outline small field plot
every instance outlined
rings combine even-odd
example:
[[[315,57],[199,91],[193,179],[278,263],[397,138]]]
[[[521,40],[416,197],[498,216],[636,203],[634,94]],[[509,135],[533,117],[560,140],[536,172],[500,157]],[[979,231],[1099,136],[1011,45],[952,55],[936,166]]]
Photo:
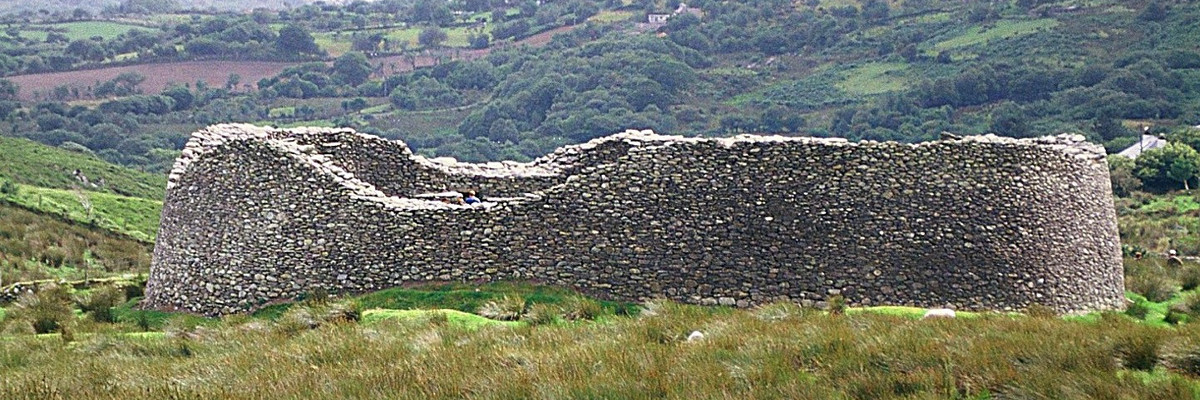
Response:
[[[339,56],[348,52],[352,49],[351,36],[347,34],[342,34],[336,35],[330,32],[313,33],[315,43],[323,50],[327,52],[332,56]]]
[[[1031,34],[1043,29],[1052,29],[1060,24],[1057,20],[1050,18],[1031,20],[1004,20],[996,22],[989,27],[985,26],[975,26],[968,29],[963,33],[952,38],[934,44],[926,53],[933,56],[944,50],[951,50],[974,45],[985,44],[991,41]]]
[[[634,13],[627,11],[604,10],[588,19],[587,20],[602,23],[611,23],[625,21],[629,21],[633,14]]]
[[[905,74],[908,65],[904,63],[867,63],[842,72],[843,80],[836,84],[836,88],[853,95],[871,95],[903,90],[908,88],[909,80]]]
[[[72,22],[44,25],[41,26],[52,29],[64,31],[64,33],[70,40],[85,39],[97,36],[103,37],[106,40],[110,40],[120,35],[132,30],[141,30],[150,31],[147,28],[135,25],[104,21],[81,21],[77,22]]]

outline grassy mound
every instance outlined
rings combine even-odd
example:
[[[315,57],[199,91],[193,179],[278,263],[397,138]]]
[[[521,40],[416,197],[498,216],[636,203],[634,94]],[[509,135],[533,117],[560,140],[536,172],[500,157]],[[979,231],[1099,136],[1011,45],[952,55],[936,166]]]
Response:
[[[387,320],[417,321],[428,320],[436,320],[444,318],[447,324],[470,330],[475,330],[487,326],[500,326],[515,327],[525,325],[519,321],[501,321],[485,318],[478,315],[451,309],[423,310],[396,310],[374,309],[363,312],[362,322],[366,324],[375,324]]]

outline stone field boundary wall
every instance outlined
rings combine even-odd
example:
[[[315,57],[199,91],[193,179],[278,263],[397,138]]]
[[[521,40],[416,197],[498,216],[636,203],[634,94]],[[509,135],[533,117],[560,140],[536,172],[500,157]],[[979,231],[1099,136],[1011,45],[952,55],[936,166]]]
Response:
[[[701,139],[631,131],[563,148],[529,163],[466,164],[414,155],[405,144],[343,129],[308,128],[282,129],[218,124],[195,133],[172,170],[143,306],[213,315],[248,311],[320,289],[335,293],[357,293],[422,282],[524,280],[571,287],[599,297],[634,301],[662,297],[689,303],[746,306],[784,300],[813,305],[841,293],[851,305],[903,305],[978,310],[1019,310],[1037,303],[1064,313],[1124,307],[1123,279],[1115,211],[1103,149],[1072,135],[1017,140],[990,135],[915,144],[765,136]],[[421,199],[414,195],[445,190],[476,190],[486,202],[471,207]]]

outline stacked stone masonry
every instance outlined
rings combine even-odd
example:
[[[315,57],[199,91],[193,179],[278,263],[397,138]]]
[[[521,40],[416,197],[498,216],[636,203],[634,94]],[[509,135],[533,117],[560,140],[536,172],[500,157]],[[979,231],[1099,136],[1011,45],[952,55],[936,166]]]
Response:
[[[703,139],[630,131],[563,148],[530,163],[465,164],[414,155],[404,144],[342,129],[281,129],[219,124],[195,133],[171,173],[144,305],[211,315],[242,312],[317,290],[355,293],[430,281],[526,280],[571,287],[600,297],[635,301],[663,297],[689,303],[746,306],[784,300],[813,305],[839,293],[853,305],[905,305],[973,310],[1018,310],[1037,303],[1065,312],[1123,308],[1123,281],[1116,221],[1103,149],[1070,135],[1020,140],[988,135],[916,144],[761,136]],[[444,204],[415,195],[446,190],[476,190],[486,201],[481,205]]]

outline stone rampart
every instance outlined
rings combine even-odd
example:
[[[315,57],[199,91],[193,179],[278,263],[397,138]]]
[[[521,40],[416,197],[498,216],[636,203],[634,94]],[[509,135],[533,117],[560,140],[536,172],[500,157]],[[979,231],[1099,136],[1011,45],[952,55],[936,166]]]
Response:
[[[634,300],[663,297],[691,303],[746,306],[784,299],[808,304],[841,293],[852,305],[907,305],[977,310],[1016,310],[1038,303],[1065,312],[1123,307],[1123,281],[1116,221],[1103,149],[1068,135],[1024,140],[985,136],[916,144],[861,142],[827,139],[746,136],[718,139],[696,139],[632,131],[561,149],[530,163],[461,164],[417,157],[403,144],[341,129],[278,129],[222,124],[195,133],[171,173],[145,301],[149,307],[215,314],[242,312],[321,288],[333,292],[361,292],[427,281],[529,280],[572,287],[601,297]],[[487,202],[473,206],[446,204],[416,196],[442,190],[476,190]]]

